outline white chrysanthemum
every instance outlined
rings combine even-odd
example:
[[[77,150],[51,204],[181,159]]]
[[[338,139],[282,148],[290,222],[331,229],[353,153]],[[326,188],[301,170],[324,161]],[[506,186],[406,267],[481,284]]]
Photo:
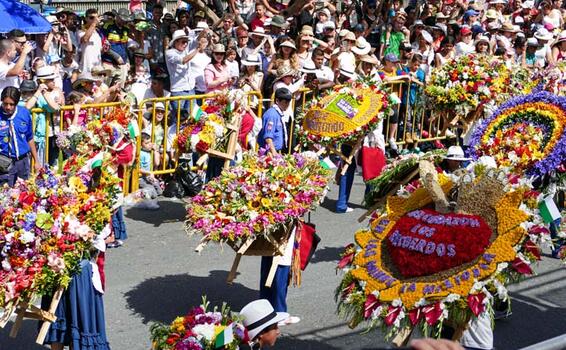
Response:
[[[214,336],[214,330],[215,326],[212,324],[203,324],[201,325],[197,325],[193,328],[193,332],[197,335],[197,339],[201,340],[203,338],[207,340],[208,341],[212,341]]]

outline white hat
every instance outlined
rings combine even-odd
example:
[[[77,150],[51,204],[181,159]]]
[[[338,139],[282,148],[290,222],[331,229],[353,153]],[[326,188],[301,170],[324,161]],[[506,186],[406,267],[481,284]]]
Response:
[[[358,37],[356,40],[356,44],[351,49],[352,52],[358,55],[362,56],[368,54],[371,50],[371,46],[366,40],[364,37]]]
[[[553,36],[546,28],[541,28],[537,30],[534,36],[539,40],[550,40],[554,37]]]
[[[195,32],[199,32],[206,29],[209,29],[209,27],[207,23],[203,21],[201,21],[197,23],[195,30]]]
[[[169,49],[173,47],[176,40],[181,39],[188,39],[188,37],[185,32],[184,30],[176,30],[173,34],[171,41],[169,45]]]
[[[355,68],[354,66],[346,65],[341,65],[339,70],[340,74],[345,76],[351,79],[356,79],[357,77],[356,73],[355,72]]]
[[[331,15],[329,10],[325,8],[321,9],[323,10],[318,11],[318,13],[324,13],[329,19]]]
[[[507,1],[505,0],[492,0],[488,3],[491,5],[498,4],[507,4]]]
[[[298,70],[302,72],[305,73],[315,73],[319,70],[317,70],[314,62],[310,59],[306,60],[305,61],[303,67]]]
[[[538,40],[536,38],[532,37],[527,39],[527,46],[533,46],[538,47],[539,45]]]
[[[259,26],[258,26],[251,32],[250,33],[251,35],[264,36],[266,36],[265,29],[263,27]]]
[[[157,110],[165,110],[165,104],[164,106],[163,102],[156,102],[154,105],[154,109]]]
[[[459,146],[450,146],[448,149],[447,154],[442,158],[449,160],[463,161],[467,161],[471,159],[466,157],[465,157],[463,149]]]
[[[428,31],[423,30],[421,33],[421,35],[426,42],[430,44],[433,42],[433,39],[431,35]]]
[[[322,27],[324,31],[324,29],[336,29],[336,25],[335,25],[334,21],[326,21],[323,25]]]
[[[524,18],[520,16],[517,16],[516,18],[515,16],[514,23],[519,24],[524,24],[525,22],[524,23]]]
[[[561,42],[566,41],[566,31],[561,31],[557,39],[553,42],[552,46],[554,46],[560,43]]]
[[[258,54],[256,54],[250,53],[252,54],[248,54],[241,62],[243,66],[260,66],[261,64],[260,58]]]
[[[530,0],[529,0],[522,2],[521,7],[524,9],[530,9],[534,8],[534,1]]]
[[[475,41],[475,45],[476,45],[480,42],[486,42],[489,46],[490,42],[490,39],[486,36],[482,35],[478,35]]]
[[[57,18],[57,17],[50,15],[51,16],[47,16],[46,19],[49,23],[53,25],[54,24],[58,24],[59,22]]]
[[[54,79],[58,76],[55,72],[54,67],[48,65],[42,67],[37,70],[36,75],[38,79],[48,79],[46,80],[53,79]]]
[[[294,43],[290,40],[285,40],[278,46],[281,47],[288,47],[293,49],[296,50],[296,47]]]
[[[275,312],[268,300],[264,299],[260,299],[249,303],[239,312],[244,325],[247,329],[249,338],[253,340],[261,331],[270,326],[288,318],[289,314],[285,312]]]

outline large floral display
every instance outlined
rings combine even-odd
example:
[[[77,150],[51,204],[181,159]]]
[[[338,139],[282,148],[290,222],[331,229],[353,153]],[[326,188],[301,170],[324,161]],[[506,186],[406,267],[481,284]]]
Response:
[[[545,91],[541,91],[525,96],[516,97],[501,105],[495,113],[480,124],[473,134],[471,146],[473,150],[473,156],[478,157],[485,155],[492,156],[496,161],[498,165],[510,168],[514,172],[519,175],[535,176],[539,177],[559,169],[566,159],[566,97],[560,97]]]
[[[547,232],[537,218],[537,205],[541,195],[509,173],[479,165],[452,175],[437,172],[432,164],[421,163],[421,184],[413,189],[388,197],[385,209],[374,213],[369,229],[359,230],[355,236],[356,245],[348,246],[339,264],[345,275],[336,292],[339,313],[354,326],[366,320],[368,328],[383,327],[387,338],[399,334],[400,330],[418,328],[427,335],[438,336],[441,325],[447,320],[454,327],[463,328],[469,320],[483,313],[490,313],[492,298],[507,301],[506,284],[532,273],[531,264],[540,258],[539,244],[548,240]]]
[[[432,71],[430,82],[426,87],[425,91],[435,109],[441,111],[450,111],[464,116],[471,112],[475,111],[482,105],[504,100],[515,94],[528,93],[537,85],[521,67],[513,71],[502,61],[487,56],[470,54],[450,60]]]
[[[194,308],[186,315],[178,317],[169,325],[157,323],[151,326],[151,330],[152,350],[212,350],[220,348],[228,350],[233,350],[238,349],[238,345],[249,340],[244,326],[239,321],[238,317],[224,304],[220,310],[216,308],[211,311],[208,310],[209,306],[205,299],[202,305]]]
[[[189,153],[193,152],[204,154],[210,149],[226,152],[230,130],[230,125],[238,129],[238,123],[236,110],[245,97],[242,90],[226,90],[211,98],[204,100],[202,106],[193,105],[192,114],[180,128],[181,129],[174,143],[179,152],[184,153]]]
[[[118,185],[120,180],[106,167],[99,167],[102,157],[91,160],[74,157],[67,162],[63,176],[59,176],[48,170],[42,170],[26,181],[18,181],[13,188],[3,187],[0,191],[0,253],[1,257],[0,282],[0,307],[4,307],[18,298],[26,299],[35,294],[50,294],[58,287],[65,287],[70,281],[72,275],[80,270],[80,260],[90,257],[90,251],[97,236],[110,221],[112,207],[116,202],[120,189]]]
[[[241,164],[223,171],[221,175],[208,183],[199,194],[190,199],[187,209],[186,229],[191,234],[198,232],[206,240],[221,242],[227,241],[238,242],[254,236],[274,231],[295,218],[299,218],[317,205],[325,193],[329,180],[329,172],[322,167],[316,154],[297,154],[290,155],[277,155],[273,156],[268,154],[257,156],[246,154]]]
[[[344,143],[354,143],[371,131],[390,113],[393,101],[391,95],[379,85],[371,82],[356,82],[348,86],[335,87],[333,91],[319,99],[313,99],[303,111],[296,116],[295,125],[295,132],[298,144],[305,149],[335,146]]]

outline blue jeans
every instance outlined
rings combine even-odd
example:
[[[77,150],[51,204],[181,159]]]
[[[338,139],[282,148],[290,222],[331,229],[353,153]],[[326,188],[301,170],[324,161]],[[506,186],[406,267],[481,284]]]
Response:
[[[30,158],[29,154],[26,156],[19,160],[14,160],[11,167],[7,173],[0,175],[0,186],[3,186],[3,184],[8,183],[9,187],[13,187],[18,178],[25,180],[29,179],[30,173]]]
[[[341,213],[345,213],[348,207],[348,202],[350,195],[355,173],[356,167],[355,159],[353,157],[351,162],[347,169],[346,173],[340,177],[339,186],[339,190],[338,199],[336,205],[336,212]],[[346,145],[342,145],[341,150],[342,154],[346,157],[349,157],[353,147]]]
[[[188,114],[190,106],[190,102],[189,100],[185,100],[185,101],[171,101],[171,113],[175,116],[175,120],[176,120],[177,112],[177,107],[179,103],[180,102],[180,106],[181,112],[186,111]],[[194,95],[194,88],[193,90],[189,90],[181,91],[171,92],[171,97],[178,96],[190,96]]]
[[[125,240],[128,238],[127,235],[126,227],[123,215],[123,211],[121,205],[112,216],[112,226],[114,231],[115,239],[118,240]]]
[[[554,242],[553,248],[552,251],[552,256],[556,258],[558,255],[562,247],[565,244],[564,239],[558,238],[557,233],[558,235],[558,228],[560,225],[561,221],[560,217],[553,222],[549,224],[549,227],[551,238]]]
[[[263,256],[261,260],[260,291],[260,299],[267,299],[272,305],[276,312],[287,312],[287,306],[286,301],[290,271],[290,266],[285,266],[279,265],[270,288],[266,287],[265,284],[273,261],[273,257],[269,257]]]

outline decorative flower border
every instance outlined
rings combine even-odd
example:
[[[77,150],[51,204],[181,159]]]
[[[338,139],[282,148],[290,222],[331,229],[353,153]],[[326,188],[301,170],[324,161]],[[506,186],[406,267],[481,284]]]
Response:
[[[374,129],[391,111],[391,105],[395,103],[390,94],[383,87],[372,82],[365,82],[359,81],[351,84],[351,86],[342,86],[336,87],[329,93],[319,99],[314,99],[299,113],[295,117],[295,133],[297,136],[297,143],[305,149],[335,146],[339,149],[340,145],[346,143],[354,143]],[[348,94],[358,101],[362,102],[369,96],[363,96],[368,93],[372,93],[380,96],[381,105],[374,110],[375,115],[368,123],[338,137],[329,137],[316,134],[310,133],[303,128],[304,119],[309,111],[313,109],[325,110],[327,104],[334,99],[337,94]]]
[[[490,310],[490,299],[496,298],[506,301],[507,297],[506,284],[532,273],[530,265],[540,257],[539,244],[548,240],[547,232],[534,218],[540,194],[528,189],[513,176],[507,172],[508,182],[504,195],[496,205],[497,221],[497,234],[484,252],[471,262],[450,270],[423,277],[403,278],[391,271],[389,259],[383,247],[397,220],[408,213],[431,204],[432,200],[426,189],[422,187],[417,188],[408,197],[392,196],[388,198],[385,212],[374,216],[369,229],[358,231],[355,236],[357,246],[348,246],[338,266],[346,273],[336,292],[339,314],[350,320],[351,327],[365,321],[369,330],[381,325],[388,339],[404,328],[419,328],[425,335],[438,336],[442,323],[449,319],[452,325],[465,325],[470,319]],[[453,175],[447,176],[439,173],[439,183],[444,193],[449,193],[460,179]],[[476,177],[475,183],[485,176],[494,176],[482,166],[477,166],[464,176]]]
[[[549,135],[547,135],[548,141],[544,149],[540,151],[540,160],[531,162],[526,169],[520,168],[516,171],[525,170],[527,175],[540,177],[557,169],[566,159],[566,97],[560,97],[545,91],[540,91],[529,95],[516,97],[501,105],[493,115],[483,121],[473,133],[470,145],[474,151],[471,156],[478,158],[483,155],[480,151],[481,146],[493,146],[489,144],[494,131],[511,125],[518,122],[541,123],[548,128]],[[519,116],[529,116],[529,119],[516,117]]]

